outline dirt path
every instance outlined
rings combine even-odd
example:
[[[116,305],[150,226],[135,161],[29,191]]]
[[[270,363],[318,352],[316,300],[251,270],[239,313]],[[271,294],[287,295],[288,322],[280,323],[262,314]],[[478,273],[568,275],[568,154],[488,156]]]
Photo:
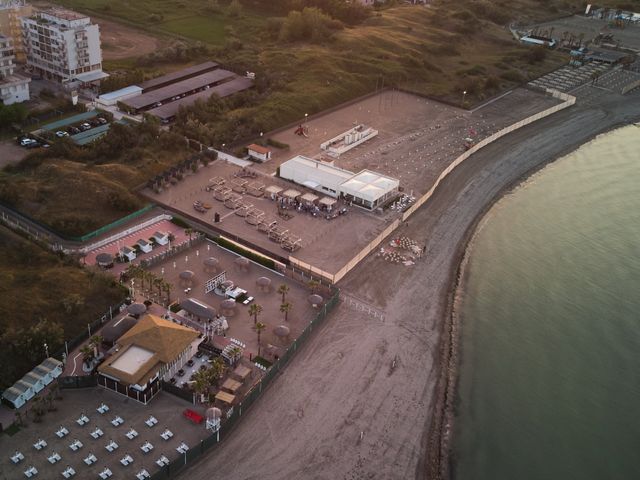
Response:
[[[448,369],[439,367],[442,361],[447,362],[448,343],[442,332],[448,318],[452,287],[467,239],[476,222],[502,191],[532,170],[572,150],[603,130],[637,119],[640,103],[640,92],[624,98],[613,96],[588,101],[507,136],[473,156],[447,179],[432,200],[410,220],[405,234],[427,244],[427,258],[413,267],[394,266],[371,256],[346,277],[341,286],[347,294],[371,304],[384,312],[384,321],[366,314],[352,301],[344,302],[249,412],[226,441],[188,471],[184,477],[193,480],[209,479],[212,471],[221,478],[240,479],[324,478],[329,479],[384,479],[437,478],[437,470],[446,473],[446,462],[440,462],[448,451],[448,428],[440,423]]]
[[[104,60],[118,60],[126,58],[141,56],[152,52],[160,48],[162,42],[158,38],[129,27],[101,18],[96,18],[95,21],[99,24],[100,28],[103,56]]]

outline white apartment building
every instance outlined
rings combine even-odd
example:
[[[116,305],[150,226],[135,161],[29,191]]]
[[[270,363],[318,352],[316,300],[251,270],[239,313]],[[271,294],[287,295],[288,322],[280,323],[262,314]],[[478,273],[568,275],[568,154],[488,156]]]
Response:
[[[0,35],[0,100],[3,104],[8,105],[15,103],[20,103],[29,100],[29,85],[30,79],[21,76],[14,73],[15,66],[14,64],[15,54],[12,39],[6,36]]]
[[[40,74],[44,77],[64,83],[75,81],[82,83],[93,83],[109,76],[102,71],[102,58],[99,25],[91,23],[89,16],[66,10],[51,10],[38,13],[34,16],[21,18],[24,44],[27,57],[27,65],[36,73]]]
[[[20,17],[31,16],[33,11],[32,6],[26,3],[25,0],[0,0],[0,34],[4,35],[12,39],[17,63],[24,63],[26,60],[22,40],[22,29]]]

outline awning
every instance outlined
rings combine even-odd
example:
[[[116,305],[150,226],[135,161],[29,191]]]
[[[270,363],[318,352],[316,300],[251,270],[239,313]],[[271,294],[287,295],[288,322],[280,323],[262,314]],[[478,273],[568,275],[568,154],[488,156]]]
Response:
[[[73,79],[79,81],[83,83],[88,83],[99,80],[110,77],[108,76],[110,75],[100,70],[99,71],[87,72],[76,75]]]

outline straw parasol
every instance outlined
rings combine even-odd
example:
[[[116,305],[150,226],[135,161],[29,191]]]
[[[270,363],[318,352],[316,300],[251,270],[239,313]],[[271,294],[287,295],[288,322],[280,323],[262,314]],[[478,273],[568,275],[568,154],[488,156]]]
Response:
[[[214,257],[210,257],[208,258],[207,258],[203,261],[204,265],[205,271],[212,273],[216,271],[218,267],[219,263],[218,259]]]
[[[308,296],[308,300],[310,304],[314,307],[316,307],[323,302],[323,298],[319,295],[317,294],[313,294]]]
[[[235,300],[231,299],[226,299],[221,302],[221,307],[223,315],[228,316],[233,316],[235,313],[237,304],[236,304]]]
[[[284,338],[288,336],[290,333],[290,329],[288,326],[284,325],[277,325],[273,330],[274,335],[278,337]]]
[[[272,280],[267,277],[260,277],[256,280],[256,284],[262,292],[269,292],[270,290],[271,281]]]
[[[244,257],[238,257],[234,262],[239,269],[246,272],[249,270],[250,263],[248,259]]]
[[[193,282],[193,280],[195,276],[194,272],[190,270],[185,270],[179,274],[180,283],[186,286],[190,286]]]
[[[106,252],[105,252],[98,254],[96,257],[96,263],[100,266],[107,266],[112,264],[114,259],[112,255]]]
[[[147,308],[143,303],[133,303],[127,306],[127,312],[132,315],[137,316],[141,315],[146,312]]]

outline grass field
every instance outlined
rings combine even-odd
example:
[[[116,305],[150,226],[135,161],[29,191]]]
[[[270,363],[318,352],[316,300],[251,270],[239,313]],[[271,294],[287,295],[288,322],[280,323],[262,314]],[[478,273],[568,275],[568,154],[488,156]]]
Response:
[[[222,45],[225,39],[224,22],[223,18],[217,17],[190,16],[164,22],[157,25],[161,30],[176,34],[196,40],[212,44]]]
[[[21,237],[0,225],[0,243],[2,250],[0,257],[0,366],[0,391],[10,385],[45,357],[43,343],[47,343],[51,354],[63,345],[63,341],[72,339],[87,329],[87,323],[93,322],[114,304],[124,298],[124,292],[114,282],[112,277],[88,271]]]

